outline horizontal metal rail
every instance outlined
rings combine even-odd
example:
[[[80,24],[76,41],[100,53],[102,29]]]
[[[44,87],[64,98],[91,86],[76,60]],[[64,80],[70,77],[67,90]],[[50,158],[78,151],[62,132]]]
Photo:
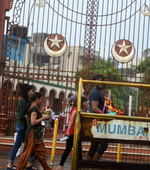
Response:
[[[150,151],[150,149],[148,145],[146,148],[145,144],[143,147],[131,146],[133,147],[123,145],[122,149],[126,151],[121,152],[122,154],[137,155],[146,156],[150,156]],[[5,145],[12,146],[13,144],[13,138],[11,137],[0,137],[0,140],[3,140],[3,142],[0,142],[0,145]],[[109,144],[108,150],[106,151],[105,152],[105,153],[116,154],[117,152],[116,153],[117,144]],[[88,151],[90,146],[90,142],[83,142],[82,147],[83,145],[83,151],[86,152]],[[64,146],[57,146],[56,148],[60,150],[64,150],[65,148],[65,143],[66,142],[63,142],[57,141],[57,145],[58,144],[64,145]],[[46,148],[49,149],[52,147],[50,146],[45,143],[50,143],[53,141],[45,139],[44,141],[45,145]],[[136,152],[132,153],[134,152],[128,152],[125,150],[136,150]],[[145,152],[149,152],[149,153],[142,153],[142,151]],[[7,140],[10,142],[5,142],[5,140]]]
[[[94,113],[80,112],[81,119],[82,118],[87,118],[96,119],[100,119],[100,118],[108,120],[117,119],[123,120],[136,121],[145,121],[150,122],[150,118],[146,117],[142,117],[130,116],[114,115],[100,114]]]
[[[143,83],[129,82],[119,82],[115,81],[117,82],[113,81],[103,81],[89,80],[82,80],[83,83],[100,84],[102,84],[116,86],[124,86],[133,87],[150,88],[150,84]]]
[[[34,73],[20,72],[16,72],[10,71],[6,72],[5,70],[4,75],[7,77],[22,79],[31,80],[44,80],[49,81],[47,80],[61,82],[75,83],[76,81],[77,80],[73,77],[64,75],[58,75],[60,74],[56,75],[52,74],[40,73]]]

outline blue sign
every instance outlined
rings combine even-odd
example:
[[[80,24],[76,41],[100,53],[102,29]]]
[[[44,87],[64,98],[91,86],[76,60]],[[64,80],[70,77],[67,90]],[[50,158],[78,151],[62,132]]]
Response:
[[[14,36],[10,36],[8,35],[6,36],[5,37],[5,41],[4,39],[5,45],[5,54],[9,59],[13,61],[17,61],[18,63],[23,64],[25,59],[26,51],[26,46],[28,42],[28,40],[27,39]]]

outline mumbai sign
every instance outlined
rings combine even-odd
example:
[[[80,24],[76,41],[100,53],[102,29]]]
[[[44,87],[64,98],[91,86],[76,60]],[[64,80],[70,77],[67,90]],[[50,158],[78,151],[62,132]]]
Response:
[[[94,138],[107,139],[112,139],[129,140],[141,140],[146,141],[150,139],[150,126],[149,122],[130,121],[124,120],[112,120],[110,121],[97,121],[97,123],[92,125],[91,130],[92,135]]]

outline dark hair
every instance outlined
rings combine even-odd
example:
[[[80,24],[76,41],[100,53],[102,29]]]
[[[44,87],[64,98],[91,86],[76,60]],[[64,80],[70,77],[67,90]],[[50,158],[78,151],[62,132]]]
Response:
[[[105,80],[104,76],[101,74],[95,74],[97,75],[93,76],[93,80],[97,80],[101,81]],[[105,87],[105,85],[104,84],[103,84],[96,85],[96,88],[99,89],[104,89]]]
[[[45,87],[41,87],[39,90],[39,93],[43,96],[45,96],[47,92],[47,89]]]
[[[38,99],[42,97],[42,96],[39,92],[35,92],[32,96],[30,100],[32,101],[30,102],[33,102]]]
[[[81,99],[81,109],[83,107],[83,103],[88,101],[86,97],[84,96],[82,96]]]
[[[28,91],[32,90],[31,89],[35,91],[36,89],[37,88],[33,85],[28,85]]]
[[[100,74],[97,74],[93,76],[92,80],[104,80],[104,76]]]
[[[83,96],[81,98],[81,109],[83,107],[83,103],[87,101],[87,98]],[[77,106],[77,97],[74,98],[74,102],[73,106]]]
[[[18,91],[18,95],[22,97],[27,101],[28,101],[28,92],[31,88],[30,85],[22,83],[18,83],[17,85]]]

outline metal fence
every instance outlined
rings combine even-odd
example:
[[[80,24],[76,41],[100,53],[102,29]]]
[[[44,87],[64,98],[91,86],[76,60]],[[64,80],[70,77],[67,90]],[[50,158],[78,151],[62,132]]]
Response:
[[[3,63],[3,67],[1,73],[4,71],[1,78],[1,84],[10,79],[14,86],[13,91],[15,90],[15,86],[20,80],[28,83],[35,84],[38,88],[45,85],[48,90],[63,91],[67,97],[69,93],[75,93],[77,76],[85,68],[87,76],[91,75],[91,72],[97,72],[103,74],[109,79],[116,79],[121,81],[134,82],[140,82],[149,83],[149,73],[147,64],[149,60],[150,48],[149,40],[150,36],[149,29],[149,0],[124,0],[126,1],[119,0],[115,2],[112,0],[101,1],[97,0],[41,0],[14,0],[12,8],[10,11],[11,6],[5,4],[2,11],[3,17],[6,13],[2,23],[5,28],[0,31],[2,36],[3,44],[0,44],[4,47],[1,56],[1,63]],[[67,48],[64,54],[60,56],[49,56],[45,50],[44,43],[46,38],[52,34],[63,35],[67,43]],[[143,100],[148,100],[149,92],[145,91],[140,93],[145,97],[137,98],[138,104],[140,105],[142,112],[149,112],[149,104],[145,104]],[[13,121],[14,115],[14,111],[5,111],[5,113],[1,110],[2,115],[5,114],[6,120]],[[83,71],[81,76],[85,76]],[[5,11],[7,8],[8,12]]]

